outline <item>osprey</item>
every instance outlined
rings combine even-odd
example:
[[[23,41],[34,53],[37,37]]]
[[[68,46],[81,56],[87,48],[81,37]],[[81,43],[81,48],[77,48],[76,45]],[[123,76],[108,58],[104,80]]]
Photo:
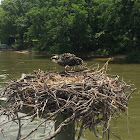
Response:
[[[66,66],[64,67],[69,66],[74,66],[83,65],[83,60],[81,58],[77,57],[73,54],[68,53],[64,53],[64,54],[52,56],[51,59],[52,61],[62,66]]]

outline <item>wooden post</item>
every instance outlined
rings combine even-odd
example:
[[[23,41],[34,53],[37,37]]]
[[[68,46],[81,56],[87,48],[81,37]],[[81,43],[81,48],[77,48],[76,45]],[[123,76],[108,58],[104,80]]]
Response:
[[[63,127],[61,131],[55,138],[55,140],[75,140],[75,122],[74,121],[69,124]],[[57,129],[57,128],[61,122],[62,122],[70,116],[69,114],[61,114],[57,116],[57,120],[55,124],[55,129]]]

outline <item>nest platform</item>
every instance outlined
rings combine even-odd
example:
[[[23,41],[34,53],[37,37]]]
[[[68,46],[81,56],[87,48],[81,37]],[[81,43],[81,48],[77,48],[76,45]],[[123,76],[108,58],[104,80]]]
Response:
[[[108,62],[106,62],[104,66],[100,69],[89,68],[82,71],[64,72],[59,73],[57,72],[45,72],[40,70],[36,70],[32,73],[28,74],[22,74],[21,78],[10,82],[1,92],[1,96],[6,97],[6,108],[1,107],[1,115],[5,115],[9,117],[13,121],[17,121],[19,125],[19,129],[17,139],[22,139],[22,140],[27,138],[38,129],[41,125],[45,124],[48,120],[57,121],[56,119],[59,114],[70,114],[56,129],[52,134],[45,138],[45,140],[48,140],[53,138],[60,132],[63,127],[73,121],[77,122],[77,123],[80,128],[78,139],[80,139],[83,129],[89,129],[98,137],[97,125],[102,125],[102,137],[104,137],[106,132],[111,132],[114,136],[119,137],[114,134],[110,129],[109,124],[112,118],[118,118],[119,114],[126,113],[128,101],[130,97],[134,90],[131,85],[127,83],[120,79],[118,75],[113,76],[106,73],[107,69]],[[26,136],[22,137],[22,133],[21,128],[22,128],[21,119],[25,118],[30,115],[31,121],[37,117],[41,117],[46,118],[40,122],[37,127],[27,134]],[[19,118],[18,113],[30,107],[30,111],[24,116],[20,117]],[[4,125],[6,123],[3,121],[0,125]]]

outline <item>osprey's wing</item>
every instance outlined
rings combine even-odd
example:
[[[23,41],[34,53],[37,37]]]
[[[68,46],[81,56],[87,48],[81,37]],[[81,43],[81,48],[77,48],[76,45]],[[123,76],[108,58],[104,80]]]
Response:
[[[65,53],[61,55],[60,54],[59,59],[57,63],[62,66],[66,66],[67,65],[71,66],[82,65],[83,61],[81,58],[77,57],[73,54],[67,53]]]

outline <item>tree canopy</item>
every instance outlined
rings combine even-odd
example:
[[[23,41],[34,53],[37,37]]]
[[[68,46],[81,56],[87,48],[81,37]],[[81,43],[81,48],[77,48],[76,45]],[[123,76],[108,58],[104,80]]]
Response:
[[[25,49],[29,47],[40,51],[55,52],[53,53],[73,52],[75,53],[80,52],[96,52],[100,54],[126,54],[131,51],[135,52],[139,52],[140,48],[140,4],[139,0],[4,0],[0,6],[0,40],[5,43],[9,42],[10,38],[14,38],[15,40],[13,45],[19,49]]]

